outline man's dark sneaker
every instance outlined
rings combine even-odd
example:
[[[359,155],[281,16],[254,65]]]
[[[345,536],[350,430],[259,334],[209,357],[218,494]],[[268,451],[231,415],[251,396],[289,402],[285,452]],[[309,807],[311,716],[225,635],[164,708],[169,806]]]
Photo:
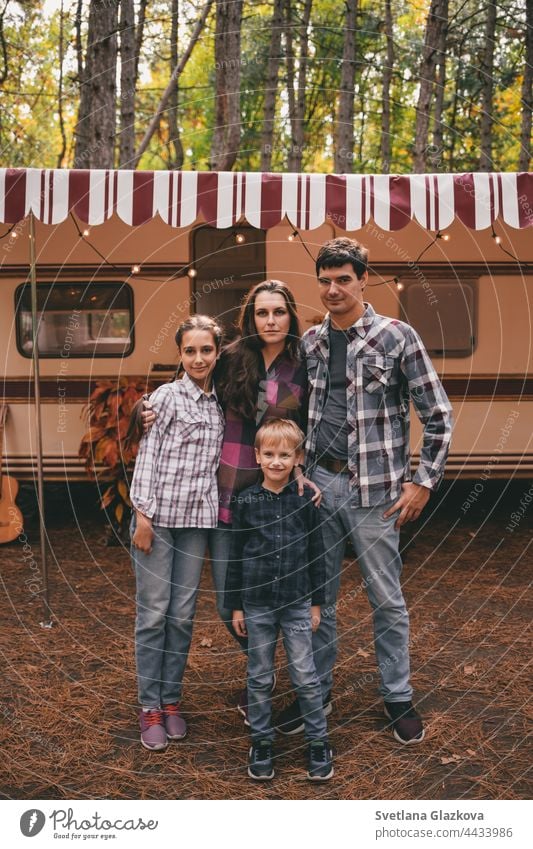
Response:
[[[237,709],[240,714],[244,717],[244,725],[248,727],[250,726],[248,718],[248,694],[246,686],[240,691],[237,703]],[[271,693],[275,690],[277,679],[276,673],[273,673],[273,680],[272,684]]]
[[[384,702],[384,709],[385,715],[390,719],[394,737],[399,742],[406,745],[420,743],[424,739],[425,733],[421,717],[414,708],[411,701],[405,702]]]
[[[298,700],[296,699],[286,708],[280,713],[277,721],[276,730],[287,736],[297,735],[303,732],[305,727]],[[325,698],[323,703],[325,716],[329,716],[332,712],[331,695],[330,691]]]
[[[267,740],[259,740],[252,743],[249,750],[248,761],[248,774],[251,779],[264,781],[274,778],[273,757],[273,750],[271,742]]]
[[[330,779],[334,773],[332,762],[332,750],[327,741],[316,740],[309,743],[308,750],[308,769],[307,776],[309,780],[316,781],[325,781]]]

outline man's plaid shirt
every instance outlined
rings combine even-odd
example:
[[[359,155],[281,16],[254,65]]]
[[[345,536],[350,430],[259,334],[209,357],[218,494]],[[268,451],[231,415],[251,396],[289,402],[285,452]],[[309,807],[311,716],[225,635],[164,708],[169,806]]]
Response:
[[[442,477],[450,443],[452,426],[451,407],[443,387],[420,338],[414,329],[404,322],[376,314],[370,304],[365,304],[365,314],[348,329],[347,371],[348,463],[351,485],[362,507],[374,506],[399,497],[402,483],[411,480],[430,489],[436,488]],[[328,398],[329,329],[331,319],[327,316],[323,323],[308,330],[303,336],[302,345],[307,364],[309,383],[309,418],[306,458],[307,467],[312,469],[317,462],[316,447],[319,426]],[[419,467],[411,477],[409,445],[409,403],[411,399],[424,428]]]

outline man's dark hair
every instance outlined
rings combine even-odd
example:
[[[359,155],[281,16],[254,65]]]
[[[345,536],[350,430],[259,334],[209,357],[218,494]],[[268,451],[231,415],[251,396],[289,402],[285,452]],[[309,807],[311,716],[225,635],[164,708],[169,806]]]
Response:
[[[356,241],[345,237],[340,237],[328,241],[322,246],[316,259],[316,275],[319,276],[321,269],[334,268],[340,267],[348,263],[352,265],[354,272],[359,280],[367,269],[368,261],[368,249]]]

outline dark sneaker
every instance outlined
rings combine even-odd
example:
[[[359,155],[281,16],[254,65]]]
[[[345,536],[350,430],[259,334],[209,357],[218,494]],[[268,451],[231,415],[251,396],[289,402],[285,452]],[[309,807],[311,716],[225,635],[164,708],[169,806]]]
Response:
[[[269,780],[274,777],[273,758],[273,750],[271,742],[267,740],[259,740],[253,743],[249,750],[248,761],[248,773],[249,777],[255,780]]]
[[[178,703],[163,705],[162,710],[164,717],[164,723],[168,740],[177,740],[182,739],[186,736],[187,730],[187,725],[180,712],[180,704]]]
[[[154,709],[146,711],[141,710],[139,713],[139,721],[141,732],[141,743],[144,748],[153,751],[158,751],[166,749],[168,745],[168,741],[164,723],[164,716],[162,711],[158,709]]]
[[[248,696],[247,689],[246,687],[241,690],[238,698],[237,705],[237,709],[240,714],[244,717],[244,725],[248,727],[250,726],[248,718]],[[275,673],[273,673],[273,680],[272,684],[271,693],[273,693],[276,687],[277,677]]]
[[[332,762],[332,750],[327,741],[318,740],[310,742],[308,749],[308,769],[307,776],[309,780],[316,781],[325,781],[330,779],[334,773]]]
[[[391,721],[394,738],[399,742],[406,745],[419,743],[424,739],[425,733],[421,717],[414,708],[411,701],[405,702],[384,702],[384,713]]]
[[[286,708],[280,713],[277,721],[276,730],[287,736],[297,735],[304,732],[305,726],[297,698]],[[323,703],[325,716],[329,716],[332,712],[331,695],[331,691],[325,698]]]

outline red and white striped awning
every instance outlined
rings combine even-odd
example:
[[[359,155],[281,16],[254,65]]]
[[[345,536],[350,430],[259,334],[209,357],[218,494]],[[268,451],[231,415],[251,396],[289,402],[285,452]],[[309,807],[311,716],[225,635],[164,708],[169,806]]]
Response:
[[[405,175],[350,175],[232,172],[200,172],[16,169],[0,169],[0,221],[12,224],[32,213],[45,224],[59,224],[72,212],[89,225],[100,225],[115,214],[128,225],[140,225],[157,216],[172,227],[185,227],[200,219],[218,228],[230,227],[243,218],[252,226],[265,229],[273,227],[285,218],[297,229],[311,230],[331,219],[340,229],[357,231],[371,219],[384,230],[399,230],[413,219],[429,230],[444,229],[456,218],[472,229],[480,230],[488,227],[499,217],[511,227],[522,228],[533,225],[533,173],[484,173]]]

